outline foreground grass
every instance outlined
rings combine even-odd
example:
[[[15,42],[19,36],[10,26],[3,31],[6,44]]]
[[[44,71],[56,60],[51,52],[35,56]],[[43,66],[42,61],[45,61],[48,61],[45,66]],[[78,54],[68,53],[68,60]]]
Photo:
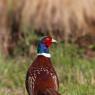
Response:
[[[53,64],[55,67],[59,77],[60,83],[60,87],[59,92],[60,90],[61,95],[95,95],[95,60],[88,60],[82,57],[78,54],[79,50],[72,46],[64,47],[64,45],[62,44],[57,46],[55,45],[51,48],[52,60]],[[26,58],[18,57],[14,59],[9,58],[9,59],[4,60],[4,59],[1,55],[0,57],[0,95],[27,95],[27,92],[26,92],[24,83],[25,79],[26,72],[29,66],[32,62],[34,58],[30,58],[24,57]]]

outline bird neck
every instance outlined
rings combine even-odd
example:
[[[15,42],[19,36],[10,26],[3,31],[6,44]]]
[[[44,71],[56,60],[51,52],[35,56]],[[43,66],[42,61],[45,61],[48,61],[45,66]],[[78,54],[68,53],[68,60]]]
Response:
[[[46,57],[51,57],[50,52],[49,54],[49,49],[45,44],[41,43],[39,43],[38,46],[37,52],[38,54],[36,55],[42,55]]]

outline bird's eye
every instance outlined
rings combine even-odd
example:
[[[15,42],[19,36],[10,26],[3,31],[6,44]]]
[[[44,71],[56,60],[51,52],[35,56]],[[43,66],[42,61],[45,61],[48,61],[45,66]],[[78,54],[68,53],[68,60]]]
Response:
[[[47,41],[51,41],[53,39],[51,37],[47,37],[46,39]]]
[[[49,38],[45,38],[48,40],[49,40]]]

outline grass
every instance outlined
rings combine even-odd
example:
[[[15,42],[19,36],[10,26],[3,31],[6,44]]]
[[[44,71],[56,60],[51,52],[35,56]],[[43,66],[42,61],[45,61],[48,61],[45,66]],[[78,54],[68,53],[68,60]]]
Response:
[[[54,65],[58,75],[60,82],[60,87],[59,92],[60,90],[61,95],[95,95],[95,59],[90,59],[92,60],[85,59],[81,53],[84,50],[79,50],[73,45],[64,46],[64,43],[60,43],[62,44],[55,45],[52,47],[51,48],[52,59],[53,65]],[[25,80],[26,72],[29,66],[32,62],[35,57],[35,56],[30,58],[17,56],[19,57],[12,59],[13,58],[4,59],[3,55],[0,55],[0,95],[27,95],[27,93],[25,87],[25,83],[24,85]],[[69,7],[71,9],[74,13],[74,14],[73,18],[71,12],[68,12],[70,16],[68,18],[66,15],[61,18],[65,17],[63,18],[65,19],[61,21],[67,22],[66,28],[67,32],[70,28],[68,24],[69,18],[70,17],[73,19],[74,16],[77,18],[79,27],[84,26],[85,21],[84,20],[84,16],[82,16],[82,8],[84,7],[80,7],[80,3],[76,9],[77,4],[79,3],[75,2],[74,7],[75,5],[75,8],[73,8]],[[27,30],[25,30],[23,31],[26,31],[25,33],[27,39],[25,39],[18,43],[19,47],[22,47],[18,49],[17,49],[15,54],[19,53],[20,51],[22,55],[21,49],[24,47],[24,49],[28,50],[31,43],[33,44],[33,42],[31,42],[31,35],[35,35],[33,34],[30,35],[30,32],[27,32]],[[31,7],[34,11],[35,8],[32,7],[30,2],[30,8],[27,8],[28,7],[26,2],[26,8],[24,8],[26,10],[23,10],[22,15],[26,14],[23,16],[22,21],[27,19],[30,18],[30,11],[26,11],[29,10]],[[10,0],[9,3],[9,8],[8,10],[10,15],[12,11],[12,6],[13,8],[11,1],[13,0]],[[34,40],[38,38],[38,36],[32,36],[32,41],[34,38]],[[42,22],[44,20],[42,17],[43,14],[40,13],[41,18]],[[87,10],[89,6],[84,6],[87,8],[84,10]],[[83,21],[83,24],[81,24],[81,17]],[[66,3],[67,5],[64,7],[68,7],[68,5],[68,3]],[[39,26],[41,22],[38,22],[38,26]],[[73,24],[71,26],[76,22],[73,20]],[[49,11],[47,16],[48,16],[50,12]],[[91,31],[93,30],[92,28],[88,31],[92,30]],[[35,10],[35,12],[37,11],[39,10]],[[87,17],[87,19],[89,19],[88,16]],[[89,4],[92,5],[93,3]],[[94,10],[93,8],[90,9]],[[63,13],[66,12],[65,10]],[[83,1],[81,0],[80,0],[81,2]],[[69,5],[72,6],[72,5],[73,4]],[[40,9],[43,10],[43,9],[44,8]],[[48,20],[48,21],[52,22],[49,20]],[[29,31],[31,31],[32,30],[28,30]],[[85,1],[83,4],[84,5]],[[89,3],[88,1],[87,4]],[[77,11],[78,10],[79,10],[81,11]],[[87,13],[85,14],[88,15]],[[73,3],[72,1],[71,3]],[[32,4],[34,4],[33,2]],[[45,7],[44,9],[46,9]],[[45,12],[47,12],[46,10]],[[94,15],[93,13],[92,15]],[[40,19],[39,17],[38,19]],[[27,45],[27,49],[26,47]],[[30,1],[31,3],[31,0]],[[40,5],[40,2],[39,3]],[[57,8],[57,5],[56,6]]]
[[[89,60],[86,59],[81,56],[80,55],[81,50],[79,50],[73,45],[64,46],[64,45],[62,42],[61,44],[55,45],[52,46],[50,50],[52,57],[51,57],[53,65],[54,65],[58,75],[60,82],[60,87],[59,92],[60,90],[61,95],[95,95],[95,59]],[[0,95],[27,95],[27,93],[25,87],[25,83],[24,85],[25,80],[26,72],[29,66],[32,62],[35,57],[35,56],[30,58],[24,57],[25,58],[18,56],[19,57],[12,59],[13,58],[9,58],[5,60],[1,54],[0,57]]]

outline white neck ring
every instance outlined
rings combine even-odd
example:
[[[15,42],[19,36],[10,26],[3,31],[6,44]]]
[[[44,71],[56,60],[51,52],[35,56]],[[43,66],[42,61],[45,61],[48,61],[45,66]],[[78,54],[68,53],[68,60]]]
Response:
[[[36,55],[42,55],[49,58],[51,57],[51,54],[47,53],[39,53]]]

